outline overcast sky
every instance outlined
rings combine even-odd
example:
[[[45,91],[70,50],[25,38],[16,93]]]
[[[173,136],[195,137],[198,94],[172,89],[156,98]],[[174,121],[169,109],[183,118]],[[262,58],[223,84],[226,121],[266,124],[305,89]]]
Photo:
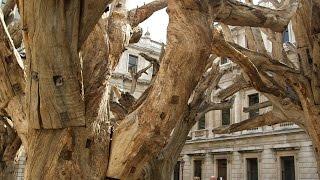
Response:
[[[139,25],[142,27],[144,31],[144,33],[148,30],[151,34],[151,38],[154,40],[162,42],[165,42],[166,40],[166,35],[169,18],[167,14],[165,9],[164,9],[155,13],[148,19]],[[127,2],[127,8],[130,9],[136,8],[137,6],[141,6],[145,3],[148,3],[154,1],[152,0],[130,0],[128,1]],[[261,0],[253,0],[253,1],[255,4],[259,2]],[[245,0],[240,0],[243,1]]]
[[[167,27],[169,19],[165,9],[162,10],[155,13],[148,19],[139,25],[142,27],[145,33],[148,29],[151,35],[151,39],[162,42],[165,42],[166,38],[166,35]],[[128,2],[127,0],[127,5],[128,9],[132,9],[138,7],[136,6],[141,6],[145,3],[148,3],[153,1],[151,0],[129,0]]]

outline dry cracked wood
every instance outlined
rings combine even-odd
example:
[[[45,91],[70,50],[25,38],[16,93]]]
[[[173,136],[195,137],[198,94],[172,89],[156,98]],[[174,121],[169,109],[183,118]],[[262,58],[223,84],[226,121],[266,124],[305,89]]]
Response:
[[[200,70],[205,68],[206,62],[200,61],[209,57],[210,36],[202,36],[210,31],[207,22],[207,16],[203,13],[199,12],[200,5],[193,2],[189,4],[183,1],[179,3],[171,0],[168,3],[170,21],[168,29],[168,43],[164,57],[161,63],[159,72],[152,89],[144,103],[138,109],[127,116],[116,130],[113,138],[112,145],[110,163],[107,175],[110,177],[125,179],[129,177],[134,179],[141,175],[143,164],[151,159],[164,147],[175,124],[175,119],[178,119],[185,108],[189,97],[198,80],[202,74]],[[183,32],[179,30],[187,29]]]
[[[261,115],[259,115],[255,117],[242,121],[238,123],[232,124],[227,126],[223,126],[218,128],[213,129],[213,133],[220,134],[224,134],[236,132],[243,130],[246,130],[259,127],[265,126],[269,125],[268,126],[276,124],[283,122],[287,122],[288,120],[287,121],[284,117],[280,117],[276,115],[273,111],[271,111]]]

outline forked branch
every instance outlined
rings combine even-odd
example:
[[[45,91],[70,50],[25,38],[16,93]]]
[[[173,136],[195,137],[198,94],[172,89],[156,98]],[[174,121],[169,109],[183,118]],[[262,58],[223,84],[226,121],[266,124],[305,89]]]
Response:
[[[244,130],[247,130],[268,125],[268,126],[280,123],[287,122],[286,118],[281,118],[272,111],[271,111],[261,115],[257,116],[237,123],[226,126],[224,126],[213,129],[213,133],[220,134],[224,134],[231,133]]]

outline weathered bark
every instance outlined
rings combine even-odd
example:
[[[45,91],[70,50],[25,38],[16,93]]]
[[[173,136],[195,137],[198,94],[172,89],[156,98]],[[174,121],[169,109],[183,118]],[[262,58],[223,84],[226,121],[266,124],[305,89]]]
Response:
[[[16,4],[15,0],[8,0],[2,9],[4,18],[6,20],[14,8]]]
[[[21,146],[21,138],[27,147],[24,131],[22,126],[15,125],[20,121],[25,122],[25,120],[19,118],[24,117],[23,108],[21,108],[23,100],[24,79],[23,64],[18,53],[15,48],[6,26],[1,11],[0,20],[1,21],[0,28],[0,60],[1,58],[0,67],[0,112],[0,119],[1,133],[2,139],[0,143],[1,144],[0,157],[1,161],[0,176],[1,179],[14,179],[14,161],[13,161],[17,151]],[[7,119],[3,118],[3,114],[5,116],[10,116],[15,115],[12,117],[15,130],[7,123]],[[12,111],[17,111],[17,113],[12,114]],[[15,131],[18,131],[20,139]],[[5,129],[4,124],[6,127]]]
[[[203,59],[207,59],[209,55],[209,51],[210,41],[208,20],[205,13],[199,12],[201,7],[200,3],[180,1],[179,2],[173,1],[168,1],[168,11],[170,19],[168,30],[168,43],[165,54],[160,66],[160,69],[152,89],[144,103],[138,109],[127,116],[116,130],[112,139],[112,147],[108,171],[108,177],[125,179],[129,177],[132,179],[140,178],[144,164],[149,161],[166,145],[170,134],[176,122],[186,108],[187,102],[190,95],[201,75],[206,63]],[[180,30],[185,28],[185,32]]]
[[[302,4],[292,22],[293,24],[293,30],[294,30],[297,43],[297,50],[301,66],[301,70],[304,75],[308,80],[308,82],[292,82],[295,90],[299,96],[304,114],[305,120],[305,127],[306,131],[312,139],[316,157],[318,165],[318,175],[320,178],[320,150],[319,122],[320,88],[319,90],[320,75],[319,77],[320,71],[319,67],[320,61],[320,45],[320,23],[319,19],[320,13],[318,1],[307,0]],[[298,24],[305,24],[305,26],[301,26]]]
[[[0,143],[0,178],[3,179],[14,180],[15,178],[14,174],[15,166],[14,159],[17,152],[20,147],[21,143],[21,140],[13,128],[7,121],[9,119],[0,116],[0,134],[1,138]]]
[[[59,3],[49,2],[45,4],[21,1],[19,5],[22,13],[24,28],[24,35],[27,52],[29,79],[28,85],[38,84],[38,91],[27,91],[27,96],[31,93],[40,93],[46,101],[52,96],[51,103],[61,99],[65,104],[57,104],[68,107],[57,107],[62,109],[71,111],[60,115],[71,122],[72,118],[70,113],[75,112],[74,124],[60,126],[59,121],[52,117],[51,125],[57,122],[58,126],[46,127],[54,130],[35,130],[31,128],[43,128],[44,123],[49,121],[43,116],[48,116],[48,111],[44,112],[48,104],[44,107],[39,105],[36,100],[27,106],[34,104],[41,108],[29,113],[39,113],[40,117],[28,116],[30,127],[28,134],[28,145],[29,151],[25,179],[50,179],[54,178],[65,179],[102,179],[105,175],[108,168],[108,163],[111,128],[112,124],[108,120],[108,96],[107,83],[110,73],[117,63],[118,59],[110,57],[112,50],[105,47],[112,47],[110,36],[104,38],[107,31],[118,30],[117,26],[106,29],[106,25],[102,22],[97,26],[84,45],[82,41],[100,16],[102,12],[93,12],[94,2],[98,5],[103,1],[69,2],[61,1]],[[40,83],[51,83],[51,87],[46,87],[46,93],[50,88],[60,90],[54,92],[62,95],[57,97],[49,94],[41,94]],[[50,64],[50,72],[54,70],[66,74],[45,78],[46,73]],[[78,57],[79,48],[83,46],[82,61]],[[36,69],[42,72],[35,73],[36,65],[41,65],[46,68]],[[86,122],[86,127],[69,127],[72,126],[82,126],[83,118]],[[110,17],[108,22],[117,21],[117,17]],[[54,48],[50,50],[48,44],[52,44]],[[41,45],[47,47],[39,51]],[[41,23],[45,21],[45,22],[55,22],[50,24]],[[104,9],[108,1],[104,1]],[[32,126],[32,120],[37,126]],[[30,15],[36,11],[37,15]],[[50,82],[42,81],[44,78]],[[126,42],[121,42],[126,46]],[[70,90],[75,92],[70,94]],[[77,103],[72,103],[77,99]],[[54,129],[58,127],[64,129]],[[35,21],[34,17],[38,17]]]
[[[26,27],[24,38],[27,49],[27,59],[31,66],[29,65],[29,78],[32,82],[41,84],[51,83],[48,88],[58,89],[62,95],[62,100],[72,106],[71,111],[78,111],[76,117],[80,117],[86,120],[86,127],[71,128],[50,130],[34,130],[30,128],[28,134],[28,142],[29,147],[25,178],[30,179],[100,179],[104,177],[108,160],[109,150],[109,135],[107,123],[107,105],[106,82],[109,75],[107,57],[107,42],[104,35],[105,31],[103,25],[97,26],[94,33],[86,42],[86,52],[83,52],[83,69],[90,71],[83,75],[84,92],[81,91],[82,83],[82,79],[80,75],[80,62],[78,54],[78,48],[82,46],[81,41],[87,30],[86,27],[90,29],[89,23],[85,22],[78,24],[79,18],[83,20],[84,18],[79,16],[80,7],[86,9],[86,3],[82,4],[77,4],[80,2],[67,2],[61,1],[57,4],[52,1],[44,3],[34,3],[39,6],[32,6],[33,2],[20,2],[21,7],[23,22]],[[62,79],[55,79],[51,77],[46,78],[41,76],[41,72],[37,74],[30,72],[31,70],[36,71],[35,66],[32,62],[37,60],[42,62],[46,61],[52,65],[50,72],[54,69]],[[78,97],[77,101],[80,108],[74,107],[73,100],[69,96]],[[86,15],[100,18],[102,12],[94,12]],[[34,12],[39,12],[38,16],[34,15],[28,16]],[[57,107],[64,111],[69,107]],[[64,115],[61,117],[72,119],[71,114],[69,117]],[[43,31],[36,33],[41,26]],[[70,94],[72,88],[77,91]],[[29,123],[31,123],[33,117],[29,117]],[[94,21],[95,18],[91,19],[88,17],[88,21]],[[38,69],[46,74],[45,69]],[[104,0],[104,8],[108,2]],[[55,47],[50,49],[49,43]],[[41,116],[41,120],[46,120],[45,117]],[[73,13],[74,7],[78,13]],[[41,23],[44,21],[53,23]],[[68,62],[70,65],[62,65]],[[77,119],[74,123],[80,123]],[[42,78],[48,82],[41,81]],[[38,19],[31,19],[36,16]],[[38,48],[44,51],[35,50]],[[100,45],[97,49],[95,45]],[[46,116],[46,112],[41,112]],[[81,95],[85,93],[84,98]]]
[[[164,156],[162,173],[172,171],[173,163],[181,148],[187,132],[192,123],[176,122],[188,109],[187,101],[206,67],[208,61],[202,61],[209,56],[211,45],[215,46],[215,52],[219,55],[225,53],[243,68],[249,83],[238,87],[232,85],[222,97],[227,98],[238,89],[252,86],[265,93],[279,113],[307,130],[315,145],[316,155],[320,146],[317,125],[320,98],[319,83],[319,0],[303,1],[294,24],[301,63],[301,73],[274,60],[280,56],[279,52],[274,53],[273,59],[264,54],[261,37],[256,31],[251,32],[258,51],[250,51],[230,43],[225,43],[219,40],[212,42],[209,30],[213,19],[231,25],[243,25],[268,28],[280,32],[285,28],[298,4],[296,0],[289,0],[290,4],[277,10],[244,4],[233,0],[199,2],[184,0],[155,1],[128,13],[125,7],[125,0],[116,0],[108,20],[108,27],[102,22],[95,26],[109,1],[101,0],[97,1],[87,0],[70,2],[65,0],[40,2],[19,0],[19,5],[22,16],[22,27],[27,53],[27,86],[26,90],[27,106],[23,104],[24,77],[15,50],[3,22],[1,31],[2,37],[1,59],[5,60],[0,65],[4,72],[1,93],[6,95],[0,102],[1,114],[11,116],[23,143],[27,146],[28,158],[26,173],[26,179],[100,179],[106,176],[124,179],[137,179],[145,176],[144,166],[160,161],[154,161],[163,148],[176,155],[171,160],[168,154]],[[107,82],[110,75],[110,70],[114,69],[126,45],[140,38],[141,30],[134,36],[130,35],[131,26],[136,26],[157,10],[163,8],[167,4],[170,17],[168,32],[168,45],[157,76],[153,80],[152,85],[140,99],[133,106],[114,134],[109,131],[112,124],[108,119]],[[112,151],[110,152],[110,136],[112,136]],[[168,137],[175,126],[174,136]],[[81,46],[83,50],[79,59],[79,53]],[[94,34],[89,35],[94,28]],[[174,144],[177,139],[180,143]],[[307,25],[299,28],[301,24]],[[194,117],[190,121],[194,123]]]
[[[150,3],[132,10],[128,12],[128,16],[130,23],[130,25],[134,27],[136,26],[145,20],[153,14],[154,12],[164,8],[167,6],[167,0],[155,0]]]
[[[319,18],[320,12],[315,1],[310,0],[308,1],[303,1],[292,21],[297,43],[297,50],[300,66],[298,71],[290,62],[286,65],[279,63],[279,61],[286,62],[286,54],[283,54],[283,50],[274,50],[271,57],[263,53],[250,51],[237,45],[230,43],[226,43],[222,41],[217,41],[220,43],[215,51],[219,51],[223,54],[222,49],[228,52],[229,57],[234,59],[234,62],[240,65],[244,70],[254,88],[263,93],[271,101],[273,105],[284,118],[276,119],[278,118],[263,118],[271,115],[268,113],[257,118],[241,122],[241,123],[232,125],[232,127],[223,128],[217,131],[221,133],[241,130],[259,126],[283,122],[283,120],[293,122],[301,126],[309,135],[313,142],[319,170],[320,171],[319,150],[320,146],[318,121],[319,117],[319,105],[320,101],[319,90],[319,64],[320,60],[319,51],[319,41],[320,25]],[[272,36],[274,48],[280,48],[280,34],[266,33]],[[251,37],[251,43],[263,44],[256,39],[253,41]],[[275,90],[273,91],[267,90],[266,86]],[[219,47],[221,44],[224,48]]]
[[[271,111],[262,115],[242,121],[241,122],[217,128],[216,127],[213,131],[213,133],[220,134],[232,133],[234,132],[251,129],[254,128],[265,126],[269,126],[283,122],[287,122],[290,120],[286,120],[284,117],[280,116],[279,118],[275,112]]]
[[[284,30],[298,6],[298,0],[290,0],[287,7],[283,7],[281,10],[276,10],[259,6],[247,4],[240,2],[236,0],[226,0],[218,1],[210,0],[211,5],[213,8],[212,14],[216,16],[215,21],[224,23],[228,25],[239,26],[261,27],[268,28],[272,29],[274,31],[281,32]]]
[[[189,106],[188,110],[184,112],[177,122],[168,143],[157,156],[150,161],[144,168],[144,179],[150,179],[165,180],[170,179],[175,165],[178,159],[180,153],[188,137],[189,131],[200,118],[205,115],[207,109],[209,108],[212,110],[220,110],[226,106],[230,106],[230,102],[218,103],[208,103],[208,97],[211,98],[211,93],[205,93],[208,92],[212,92],[212,87],[216,87],[224,73],[224,72],[219,71],[219,64],[213,64],[211,70],[203,76],[200,80],[193,93],[192,97],[192,101],[188,104]]]

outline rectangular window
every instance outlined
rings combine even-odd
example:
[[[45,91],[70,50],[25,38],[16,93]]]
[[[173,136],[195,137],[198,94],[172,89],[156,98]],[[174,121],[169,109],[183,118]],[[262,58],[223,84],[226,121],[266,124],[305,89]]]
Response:
[[[249,106],[251,106],[255,105],[259,103],[259,94],[257,93],[249,95],[248,96],[249,102]],[[255,117],[259,115],[259,109],[255,110],[249,112],[249,118],[251,118]]]
[[[286,29],[283,33],[283,43],[289,42],[290,41],[289,36],[289,30],[287,27]]]
[[[258,159],[256,158],[248,158],[246,159],[247,165],[247,180],[258,180]]]
[[[219,159],[218,161],[217,159],[218,171],[218,179],[227,180],[227,159]]]
[[[281,180],[295,180],[295,167],[294,156],[285,156],[280,158],[281,160]]]
[[[202,176],[201,177],[202,167],[202,161],[200,160],[195,160],[194,163],[194,178],[196,178],[200,180],[201,180]]]
[[[177,162],[174,169],[174,180],[180,180],[180,161],[177,161]]]
[[[205,115],[203,115],[198,122],[198,130],[200,130],[205,129],[206,124],[205,119]]]
[[[229,62],[228,58],[224,57],[221,57],[220,64],[221,65],[223,65],[229,63]]]
[[[130,72],[130,71],[134,73],[138,72],[137,71],[138,63],[138,57],[130,54],[129,57],[128,68],[128,72]]]
[[[222,125],[225,126],[226,125],[230,125],[230,109],[228,108],[229,109],[225,109],[221,110],[222,121]]]

